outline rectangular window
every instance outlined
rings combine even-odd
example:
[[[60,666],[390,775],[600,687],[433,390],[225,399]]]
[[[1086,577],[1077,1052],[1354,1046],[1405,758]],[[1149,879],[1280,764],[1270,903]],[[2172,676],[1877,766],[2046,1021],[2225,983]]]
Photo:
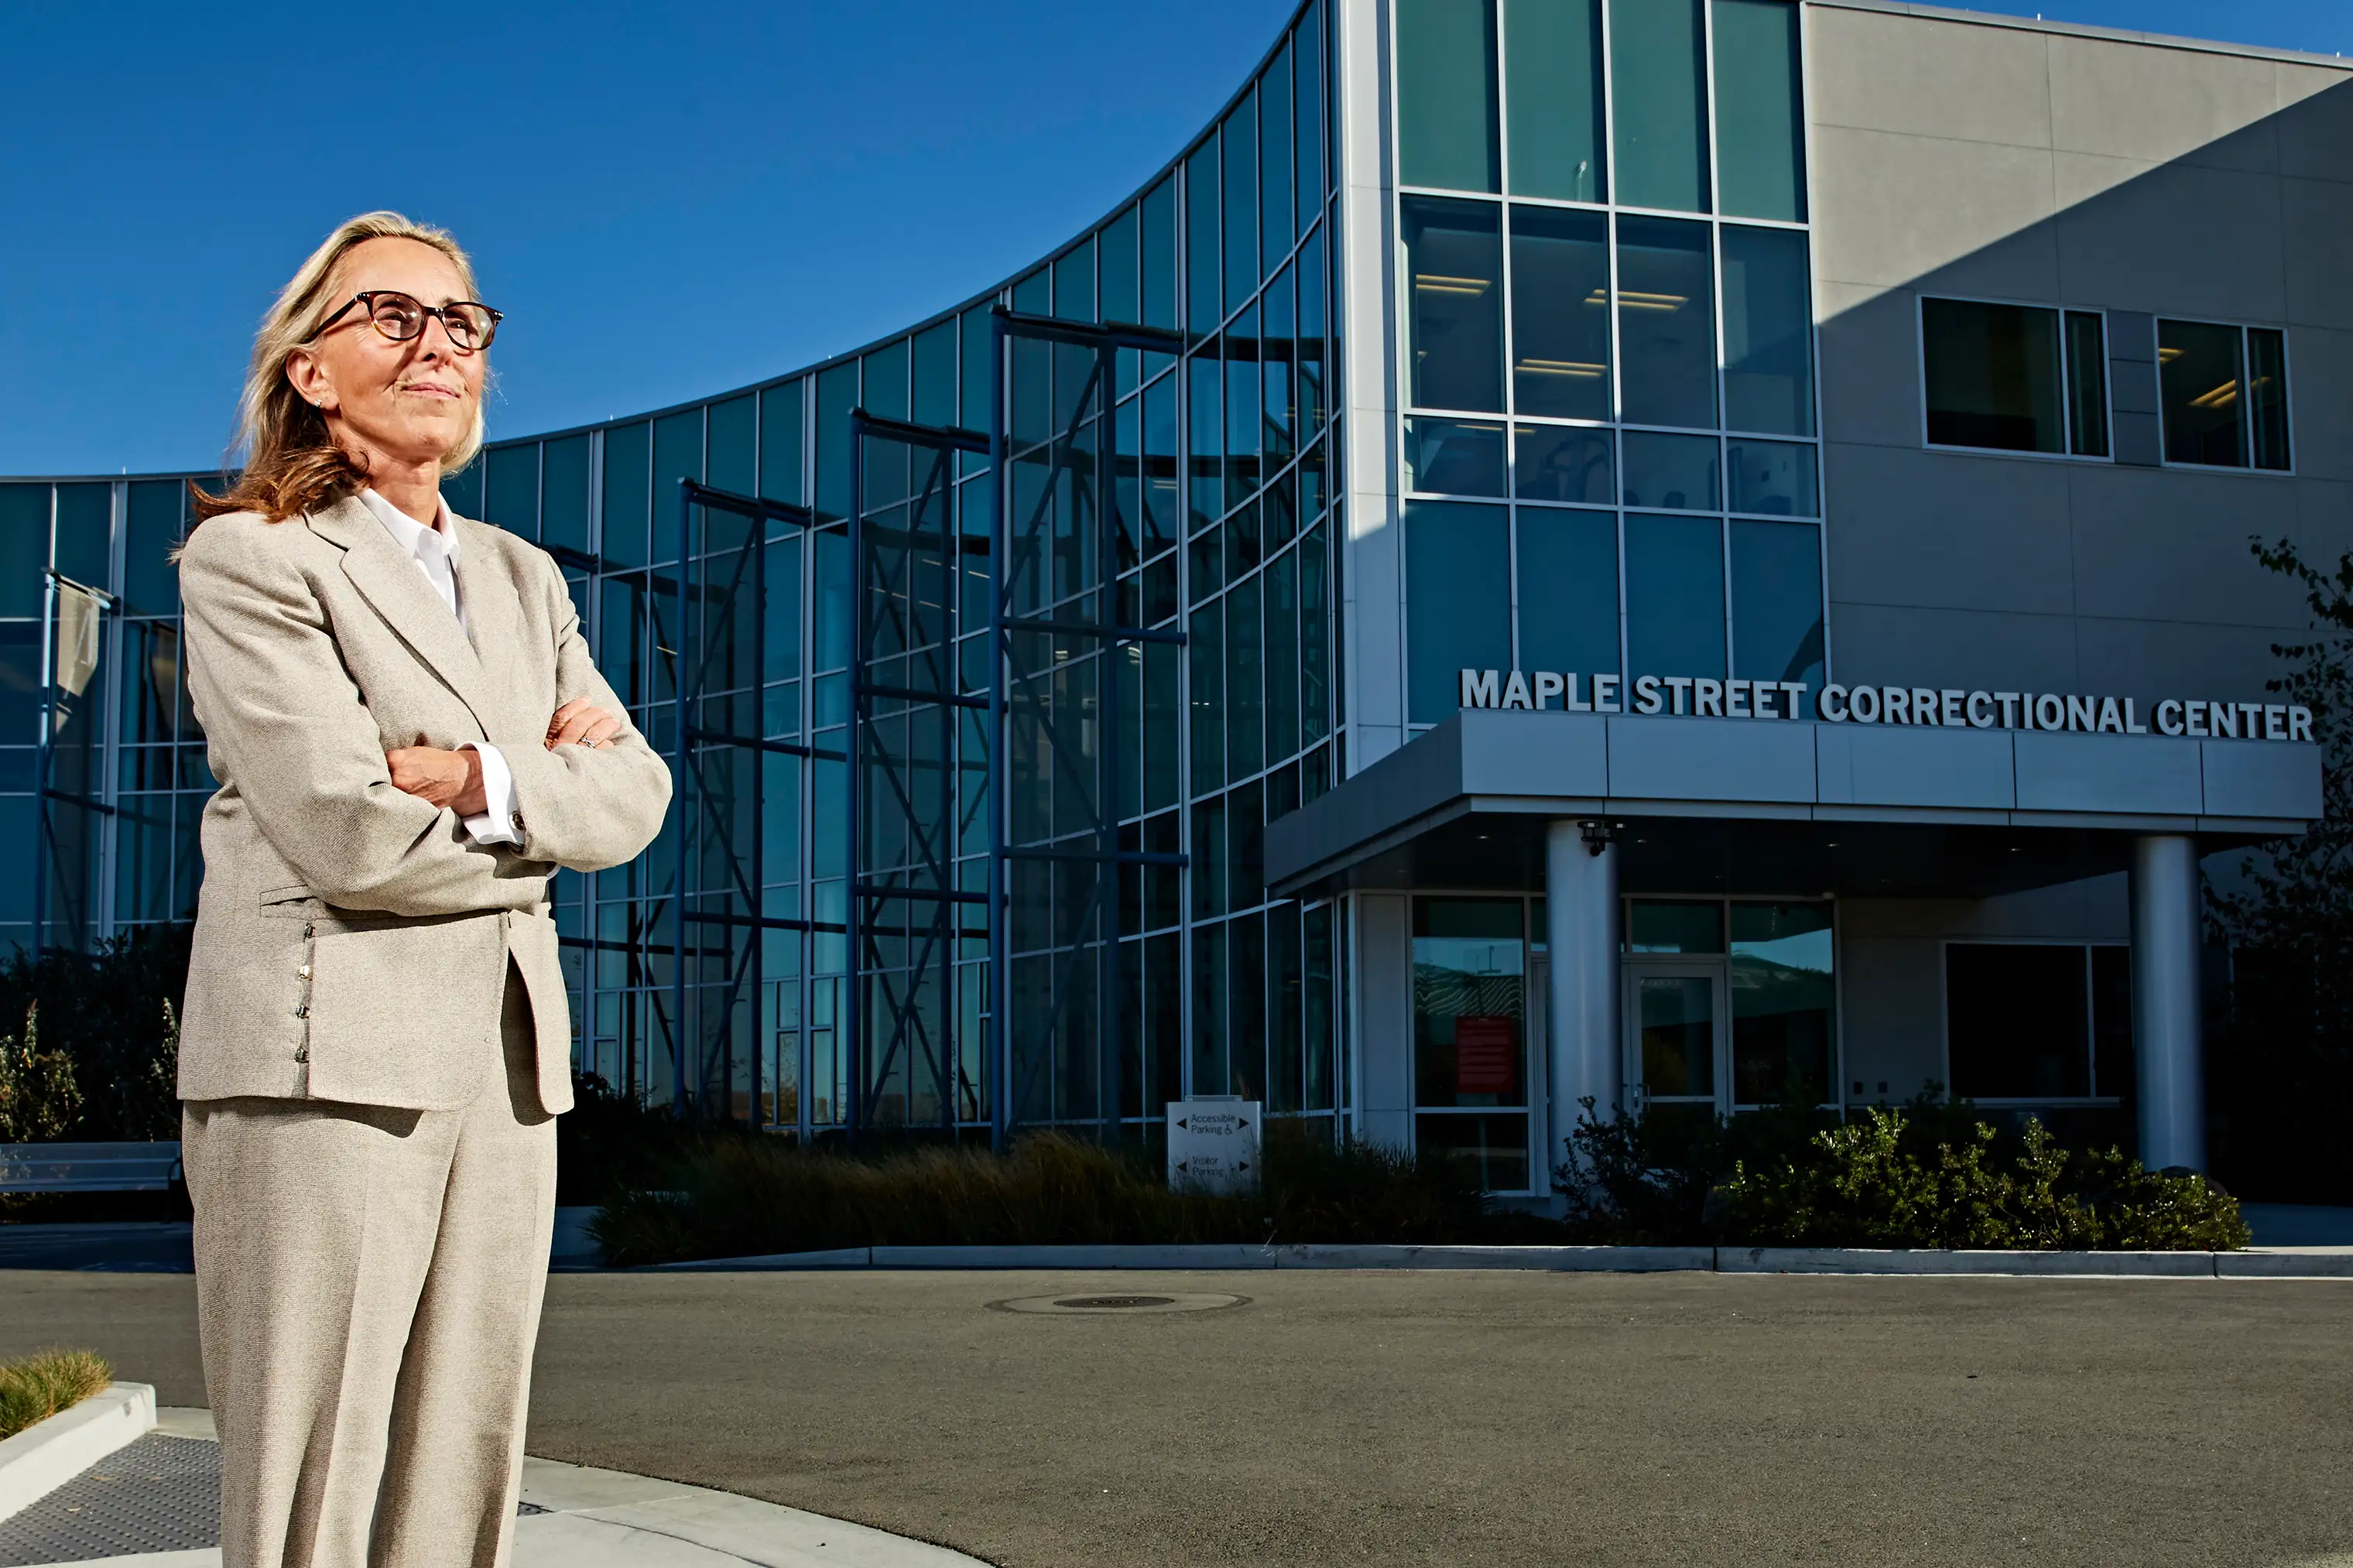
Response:
[[[1293,34],[1293,51],[1296,60],[1294,107],[1295,196],[1296,232],[1304,233],[1322,211],[1324,192],[1323,163],[1324,121],[1321,64],[1324,49],[1320,8],[1311,6]]]
[[[2165,457],[2169,463],[2284,470],[2290,467],[2284,335],[2277,329],[2251,329],[2227,324],[2163,321],[2157,323]]]
[[[1524,668],[1582,674],[1616,673],[1620,664],[1617,522],[1613,513],[1525,507],[1518,512],[1516,529],[1520,615],[1519,665]],[[1588,683],[1574,695],[1577,700],[1590,702],[1592,693]]]
[[[1618,223],[1619,261],[1618,308],[1623,419],[1629,423],[1712,428],[1716,425],[1716,356],[1709,230],[1705,224],[1670,219],[1621,217]]]
[[[1834,982],[1831,907],[1829,903],[1760,904],[1735,902],[1730,906],[1733,1088],[1736,1105],[1760,1105],[1788,1100],[1814,1105],[1837,1099],[1832,1077]]]
[[[1720,510],[1719,444],[1715,437],[1629,431],[1623,437],[1622,495],[1626,505],[1681,510]]]
[[[1708,140],[1704,103],[1706,74],[1700,0],[1610,0],[1612,98],[1615,118],[1615,174],[1618,201],[1630,205],[1695,212],[1709,210]]]
[[[1806,236],[1797,232],[1725,226],[1722,230],[1724,304],[1725,426],[1731,429],[1809,437],[1814,433],[1810,289]]]
[[[586,552],[588,545],[591,438],[585,434],[546,443],[543,461],[543,542]],[[799,448],[797,415],[795,416],[793,448],[797,458]]]
[[[539,444],[532,443],[491,448],[484,455],[487,471],[483,521],[527,539],[536,538],[538,529],[539,492]]]
[[[1460,1111],[1522,1110],[1527,1101],[1525,906],[1519,899],[1418,899],[1414,902],[1413,969],[1417,1139],[1420,1148],[1462,1150],[1477,1162],[1482,1186],[1499,1191],[1524,1190],[1528,1184],[1525,1114],[1464,1116]]]
[[[1715,519],[1633,514],[1626,517],[1626,605],[1629,674],[1722,678],[1726,674],[1722,523]]]
[[[1735,521],[1730,524],[1733,626],[1735,630],[1734,674],[1749,679],[1801,683],[1810,689],[1799,712],[1777,702],[1776,709],[1784,717],[1808,717],[1824,671],[1824,639],[1819,529],[1813,524]]]
[[[1727,442],[1726,468],[1731,511],[1782,516],[1820,517],[1816,448],[1810,445],[1736,437]]]
[[[1415,406],[1494,412],[1504,411],[1501,241],[1498,210],[1492,205],[1410,196],[1402,203],[1410,303],[1407,323],[1409,399]]]
[[[1141,200],[1140,217],[1142,314],[1137,318],[1142,323],[1166,328],[1176,325],[1176,300],[1175,180],[1166,177]],[[968,427],[982,428],[987,416],[986,408],[967,412],[964,421]]]
[[[1407,489],[1430,493],[1500,498],[1505,496],[1504,427],[1501,424],[1413,417],[1406,421],[1404,448]]]
[[[1493,0],[1398,0],[1396,21],[1399,177],[1403,184],[1493,193],[1500,187],[1500,155],[1497,132],[1496,52]]]
[[[1512,668],[1509,509],[1462,502],[1415,501],[1405,506],[1408,603],[1409,722],[1436,723],[1451,716],[1460,707],[1460,670]]]
[[[1525,425],[1515,427],[1514,489],[1519,500],[1608,506],[1616,503],[1611,432],[1600,429]]]
[[[1717,159],[1721,210],[1725,215],[1801,223],[1807,216],[1803,166],[1800,48],[1798,7],[1788,0],[1713,0]]]
[[[1517,411],[1525,415],[1600,420],[1610,418],[1609,270],[1606,221],[1601,215],[1516,205],[1511,209],[1512,311],[1514,340],[1513,395]]]
[[[1219,144],[1214,134],[1188,157],[1186,166],[1186,287],[1187,308],[1186,326],[1197,336],[1211,331],[1222,316],[1220,286]]]
[[[1259,277],[1270,275],[1288,253],[1296,232],[1293,224],[1291,87],[1293,75],[1293,56],[1287,43],[1260,82],[1261,211],[1259,227],[1261,247]]]
[[[1601,79],[1603,56],[1601,0],[1504,0],[1504,32],[1509,121],[1507,137],[1513,194],[1555,199],[1600,203],[1607,197],[1604,105]]]
[[[1254,292],[1261,277],[1258,225],[1259,213],[1257,131],[1259,93],[1253,89],[1222,123],[1224,198],[1225,302],[1229,312]]]
[[[1951,1090],[1969,1099],[2063,1100],[2113,1094],[2126,1087],[2094,1072],[2095,1041],[2104,1046],[2102,1067],[2117,1059],[2117,1041],[2129,1042],[2129,984],[2121,963],[2106,956],[2125,950],[2060,944],[1955,942],[1945,947],[1947,1034]]]
[[[600,552],[612,566],[643,565],[647,561],[650,438],[649,426],[640,423],[608,428],[604,437],[603,524]]]
[[[1926,435],[1931,445],[2105,458],[2108,452],[2104,322],[2098,312],[2064,311],[2044,307],[1923,298],[1921,308]]]

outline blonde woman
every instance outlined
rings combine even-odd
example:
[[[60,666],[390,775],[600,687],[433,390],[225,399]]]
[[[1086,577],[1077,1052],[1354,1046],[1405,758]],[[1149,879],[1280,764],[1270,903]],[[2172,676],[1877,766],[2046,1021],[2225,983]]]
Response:
[[[468,258],[448,233],[379,211],[342,225],[285,286],[258,335],[240,411],[247,466],[225,496],[197,495],[198,522],[178,552],[191,698],[220,787],[205,807],[200,837],[206,867],[186,994],[179,1079],[206,1377],[222,1447],[224,1568],[504,1563],[507,1557],[553,1215],[555,1115],[570,1108],[568,1008],[547,884],[557,866],[596,870],[636,857],[659,829],[671,789],[668,772],[595,668],[558,566],[532,543],[448,510],[438,484],[480,447],[486,356],[501,314],[479,302]]]

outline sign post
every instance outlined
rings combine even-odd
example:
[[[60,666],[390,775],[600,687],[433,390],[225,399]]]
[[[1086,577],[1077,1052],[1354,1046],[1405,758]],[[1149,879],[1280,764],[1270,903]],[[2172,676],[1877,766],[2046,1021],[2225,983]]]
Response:
[[[1171,1187],[1226,1195],[1254,1190],[1260,1182],[1261,1102],[1228,1095],[1172,1101],[1167,1106],[1167,1181]]]

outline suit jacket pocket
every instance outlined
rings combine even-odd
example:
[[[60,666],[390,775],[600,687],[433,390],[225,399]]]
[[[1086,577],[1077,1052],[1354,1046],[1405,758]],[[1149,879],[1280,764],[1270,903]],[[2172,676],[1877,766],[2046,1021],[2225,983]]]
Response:
[[[501,1062],[498,1032],[506,951],[501,915],[496,910],[430,918],[387,916],[318,904],[321,914],[301,910],[301,900],[281,900],[309,916],[309,1091],[314,1097],[438,1110],[466,1103],[487,1074]]]

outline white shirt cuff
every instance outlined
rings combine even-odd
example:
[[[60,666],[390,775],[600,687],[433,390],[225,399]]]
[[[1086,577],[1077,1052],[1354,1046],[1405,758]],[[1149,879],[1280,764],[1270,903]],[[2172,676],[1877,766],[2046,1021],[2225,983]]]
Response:
[[[515,807],[512,771],[496,745],[464,742],[459,749],[474,748],[480,755],[486,805],[484,812],[460,819],[473,840],[481,844],[522,844],[522,837],[510,826]]]

